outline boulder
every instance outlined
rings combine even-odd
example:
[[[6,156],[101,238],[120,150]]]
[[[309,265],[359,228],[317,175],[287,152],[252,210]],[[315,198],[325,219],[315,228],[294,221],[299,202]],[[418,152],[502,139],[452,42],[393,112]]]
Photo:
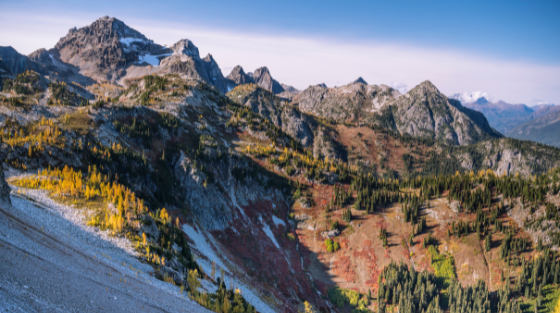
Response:
[[[336,173],[328,172],[323,172],[323,176],[325,177],[326,181],[329,185],[333,185],[337,182],[338,176]]]
[[[330,239],[335,237],[339,235],[340,233],[341,232],[337,229],[333,229],[335,230],[326,231],[321,233],[321,236],[324,238]]]

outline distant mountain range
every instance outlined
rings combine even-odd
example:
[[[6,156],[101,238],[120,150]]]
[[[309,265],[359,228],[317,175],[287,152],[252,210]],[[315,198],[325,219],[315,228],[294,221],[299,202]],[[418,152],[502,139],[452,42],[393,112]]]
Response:
[[[449,97],[460,101],[464,106],[483,113],[492,127],[508,137],[527,140],[531,140],[542,143],[552,145],[559,146],[560,142],[560,132],[552,130],[558,129],[556,125],[557,121],[556,117],[560,111],[560,107],[553,104],[543,104],[530,107],[524,104],[512,104],[501,101],[493,102],[488,100],[486,93],[479,92],[471,93],[455,94]]]

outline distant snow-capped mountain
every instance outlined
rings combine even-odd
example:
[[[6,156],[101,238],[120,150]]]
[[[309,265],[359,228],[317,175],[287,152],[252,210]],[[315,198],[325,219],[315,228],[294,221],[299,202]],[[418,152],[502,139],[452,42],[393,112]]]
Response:
[[[450,96],[449,98],[455,99],[461,101],[461,103],[472,103],[477,101],[482,98],[483,98],[488,101],[492,101],[493,99],[487,92],[479,91],[473,91],[475,92],[470,92],[456,93]]]

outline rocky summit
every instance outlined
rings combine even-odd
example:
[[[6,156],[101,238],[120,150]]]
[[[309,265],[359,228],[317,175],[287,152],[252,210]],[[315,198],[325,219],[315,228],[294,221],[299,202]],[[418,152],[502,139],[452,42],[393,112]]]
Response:
[[[266,65],[248,73],[238,65],[225,77],[212,53],[202,57],[196,44],[183,38],[170,47],[158,45],[117,18],[104,17],[83,28],[72,28],[51,50],[39,49],[26,57],[10,47],[0,47],[0,309],[11,312],[307,312],[489,313],[552,312],[560,296],[560,150],[557,146],[558,113],[553,106],[535,109],[533,118],[505,135],[476,108],[493,106],[480,98],[476,107],[447,96],[427,79],[404,94],[387,85],[370,85],[361,77],[344,86],[311,85],[301,91],[274,79]]]

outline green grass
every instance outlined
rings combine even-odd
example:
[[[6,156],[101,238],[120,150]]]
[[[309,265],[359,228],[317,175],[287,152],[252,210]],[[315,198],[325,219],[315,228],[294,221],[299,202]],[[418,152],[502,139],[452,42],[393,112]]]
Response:
[[[435,272],[435,274],[438,279],[437,281],[443,289],[446,289],[449,285],[452,279],[456,278],[454,259],[452,256],[447,256],[444,254],[440,254],[437,249],[432,245],[427,248],[432,260],[431,265]]]
[[[557,304],[560,299],[560,290],[559,286],[548,285],[542,288],[543,298],[542,303],[538,311],[540,313],[553,313],[555,308]],[[521,308],[524,313],[535,313],[534,307],[535,303],[536,303],[536,299],[527,299],[521,303]]]
[[[372,312],[366,308],[369,303],[366,297],[355,291],[354,290],[344,289],[337,287],[335,287],[328,290],[328,297],[331,303],[335,304],[340,309],[344,308],[347,304],[351,307],[352,311],[357,313],[366,312]]]

